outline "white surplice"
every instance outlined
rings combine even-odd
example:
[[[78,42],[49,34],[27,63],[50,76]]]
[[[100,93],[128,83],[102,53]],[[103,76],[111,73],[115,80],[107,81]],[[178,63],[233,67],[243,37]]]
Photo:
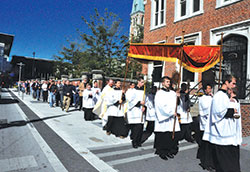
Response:
[[[155,109],[155,105],[154,101],[155,95],[151,94],[149,94],[146,96],[145,103],[146,108],[147,106],[146,116],[146,120],[149,121],[155,121],[156,115]]]
[[[228,108],[230,108],[230,100],[228,96],[224,91],[220,90],[214,95],[212,101],[210,115],[206,125],[203,137],[203,140],[209,141],[211,143],[219,145],[232,145],[236,146],[237,145],[235,140],[236,136],[236,130],[235,119],[233,118],[225,118]]]
[[[203,131],[205,130],[205,126],[207,122],[209,114],[210,114],[210,110],[212,101],[212,97],[208,95],[204,95],[200,97],[199,98],[199,107],[200,123],[200,130]]]
[[[127,105],[127,115],[128,123],[131,124],[139,124],[144,123],[144,118],[142,118],[142,106],[138,107],[135,106],[137,103],[143,100],[143,96],[144,92],[143,90],[135,89],[131,89],[130,88],[129,93],[126,94],[126,99],[128,104]]]
[[[156,93],[155,98],[155,106],[156,114],[155,127],[154,131],[157,132],[173,132],[174,120],[174,116],[176,105],[176,94],[175,92],[171,90],[169,91],[160,90]],[[180,131],[180,127],[178,119],[176,119],[175,130],[176,131]]]

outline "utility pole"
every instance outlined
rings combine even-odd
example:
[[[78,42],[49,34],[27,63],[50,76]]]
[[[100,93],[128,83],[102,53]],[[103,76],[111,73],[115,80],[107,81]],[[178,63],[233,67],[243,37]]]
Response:
[[[22,66],[26,65],[25,64],[21,62],[16,64],[19,66],[19,77],[18,90],[18,94],[20,94],[20,90],[21,78],[21,74]]]

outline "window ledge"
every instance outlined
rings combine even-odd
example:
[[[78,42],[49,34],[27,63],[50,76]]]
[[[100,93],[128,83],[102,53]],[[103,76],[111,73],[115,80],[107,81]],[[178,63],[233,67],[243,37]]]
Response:
[[[166,24],[162,24],[162,25],[150,28],[150,31],[154,31],[155,30],[160,29],[166,26]]]
[[[203,10],[198,12],[192,14],[192,15],[187,16],[179,17],[173,21],[175,22],[173,23],[177,23],[177,22],[192,18],[203,14],[205,12]]]
[[[230,5],[234,4],[240,1],[243,1],[241,0],[236,0],[232,2],[229,1],[229,2],[218,5],[216,5],[215,9],[218,9],[229,6]]]

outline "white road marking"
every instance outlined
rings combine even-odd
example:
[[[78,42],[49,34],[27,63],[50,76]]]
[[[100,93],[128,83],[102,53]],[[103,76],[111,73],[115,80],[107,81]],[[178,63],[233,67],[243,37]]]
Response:
[[[112,166],[116,165],[123,164],[136,161],[155,157],[158,156],[152,153],[148,153],[150,154],[146,154],[132,157],[120,159],[111,161],[108,161],[107,163]],[[182,151],[194,148],[198,146],[197,144],[193,144],[191,145],[190,145],[182,147],[179,148],[179,151]]]
[[[142,147],[137,149],[130,149],[115,151],[112,152],[98,153],[96,155],[101,158],[101,157],[105,157],[110,156],[122,154],[135,152],[140,151],[151,149],[153,149],[153,145],[149,145],[149,146]]]

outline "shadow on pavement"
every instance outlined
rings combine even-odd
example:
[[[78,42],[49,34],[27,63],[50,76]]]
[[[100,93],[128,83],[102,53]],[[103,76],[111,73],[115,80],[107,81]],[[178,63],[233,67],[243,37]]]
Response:
[[[16,99],[0,99],[0,104],[9,104],[18,103],[20,102]]]
[[[75,109],[68,110],[68,112],[80,111],[79,110],[79,108]]]
[[[27,121],[23,120],[17,121],[13,121],[9,123],[6,123],[0,124],[0,129],[2,129],[12,127],[17,127],[24,126],[30,123],[33,123],[42,121],[46,120],[60,117],[66,116],[69,114],[62,114],[64,115],[59,115],[55,116],[42,118],[30,120]]]

